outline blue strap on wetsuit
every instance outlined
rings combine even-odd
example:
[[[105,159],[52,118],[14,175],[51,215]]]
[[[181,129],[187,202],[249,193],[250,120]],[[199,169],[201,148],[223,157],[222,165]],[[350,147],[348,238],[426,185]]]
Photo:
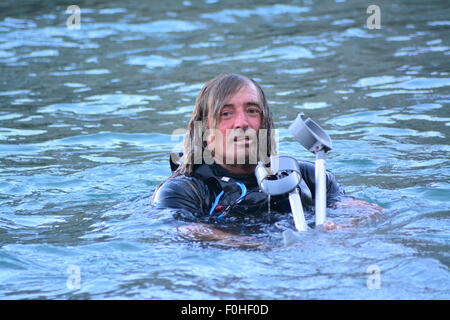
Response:
[[[218,204],[220,199],[224,193],[223,189],[216,198],[213,204],[209,213],[209,216],[211,216],[214,211],[214,210]]]
[[[231,205],[231,204],[227,206],[223,213],[218,216],[217,219],[220,219],[228,213],[232,206],[239,204],[245,197],[247,194],[247,189],[245,185],[241,182],[236,182],[236,184],[240,187],[241,191],[241,194],[239,198]],[[223,189],[218,195],[215,200],[210,210],[209,214],[210,216],[212,215],[220,200],[224,193]]]

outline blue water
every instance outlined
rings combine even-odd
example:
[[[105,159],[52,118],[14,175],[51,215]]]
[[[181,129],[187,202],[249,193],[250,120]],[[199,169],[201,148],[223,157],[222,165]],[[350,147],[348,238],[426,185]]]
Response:
[[[1,1],[0,12],[0,299],[450,299],[449,247],[450,177],[450,67],[449,10],[448,1],[380,1],[381,29],[367,29],[367,4],[359,1],[203,1],[110,1],[94,4],[81,1],[81,28],[68,30],[66,7],[55,3]],[[330,134],[334,147],[327,157],[327,168],[333,172],[348,194],[384,207],[382,216],[375,218],[360,210],[329,209],[328,216],[340,225],[364,217],[358,225],[330,232],[310,231],[301,235],[299,241],[286,247],[281,233],[294,225],[289,214],[278,225],[260,224],[257,231],[241,236],[265,244],[265,249],[232,248],[183,238],[176,230],[182,224],[174,219],[170,210],[156,210],[150,201],[157,184],[169,175],[168,153],[178,149],[201,85],[221,72],[237,72],[256,79],[266,92],[278,130],[280,153],[311,161],[314,157],[291,138],[287,128],[299,112],[305,112]],[[378,289],[370,285],[373,267],[379,270]]]

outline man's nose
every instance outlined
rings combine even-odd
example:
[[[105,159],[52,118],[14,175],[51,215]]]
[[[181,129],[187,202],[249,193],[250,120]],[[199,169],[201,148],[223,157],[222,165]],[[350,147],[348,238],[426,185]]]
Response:
[[[234,124],[235,129],[236,128],[240,128],[246,130],[248,127],[248,119],[244,109],[239,108],[236,113]]]

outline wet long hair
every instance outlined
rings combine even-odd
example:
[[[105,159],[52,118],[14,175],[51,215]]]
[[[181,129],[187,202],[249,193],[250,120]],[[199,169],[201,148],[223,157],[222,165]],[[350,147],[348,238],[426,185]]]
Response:
[[[204,136],[209,129],[209,118],[212,116],[213,127],[216,128],[221,110],[227,100],[246,86],[253,85],[257,90],[262,107],[262,119],[260,129],[264,129],[265,136],[259,136],[258,150],[257,161],[260,161],[267,165],[269,162],[270,156],[276,154],[276,148],[274,134],[274,127],[272,115],[264,93],[262,89],[258,83],[252,79],[241,75],[224,73],[217,76],[206,83],[201,90],[196,100],[196,104],[189,122],[187,132],[183,144],[183,156],[181,160],[181,164],[172,176],[185,175],[192,176],[194,169],[194,164],[202,163],[204,154],[208,154],[207,146]]]

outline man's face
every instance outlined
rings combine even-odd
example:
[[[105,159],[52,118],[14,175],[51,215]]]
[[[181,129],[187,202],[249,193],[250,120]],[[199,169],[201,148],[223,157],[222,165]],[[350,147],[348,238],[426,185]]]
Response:
[[[253,84],[248,84],[226,101],[219,113],[217,128],[212,130],[212,134],[208,139],[208,148],[214,151],[214,157],[217,161],[228,165],[239,164],[256,164],[257,135],[262,121],[262,103],[259,98],[258,92],[256,88]],[[213,128],[213,123],[210,117],[209,122],[210,128]]]

